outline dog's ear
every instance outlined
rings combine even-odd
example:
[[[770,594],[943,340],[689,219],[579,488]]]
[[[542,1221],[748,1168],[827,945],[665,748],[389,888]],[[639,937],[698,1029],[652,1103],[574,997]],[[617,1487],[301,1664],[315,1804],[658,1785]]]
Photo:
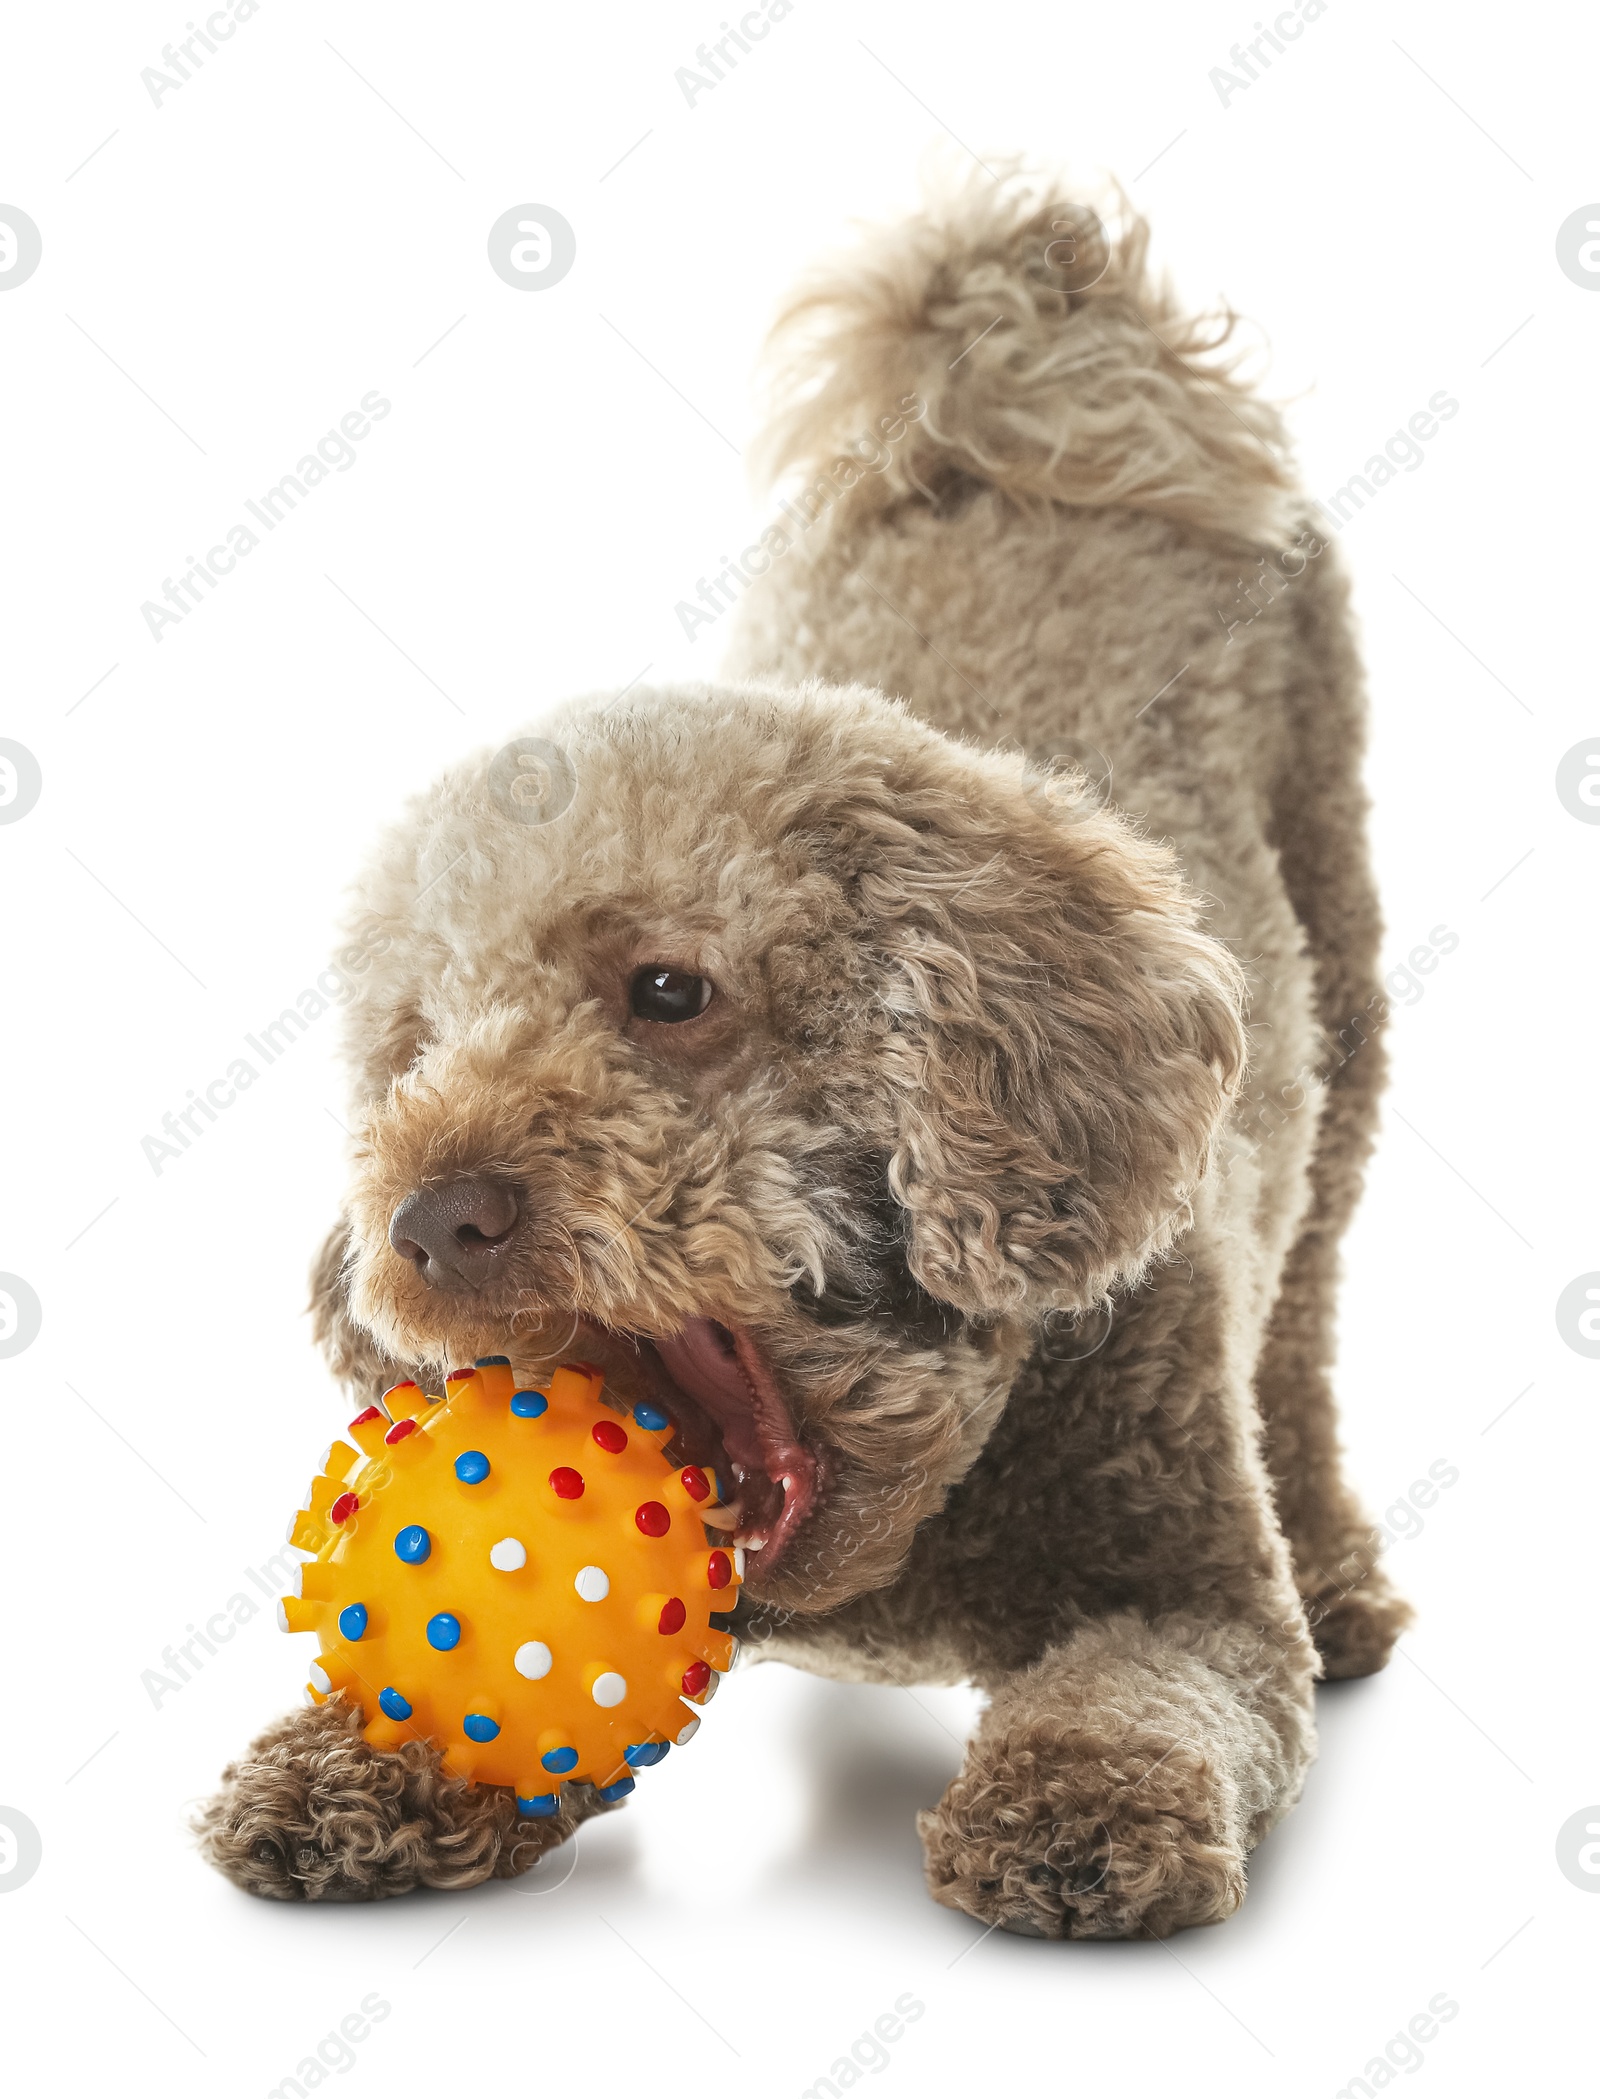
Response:
[[[349,1301],[347,1268],[350,1254],[350,1228],[342,1216],[327,1236],[312,1266],[310,1306],[314,1337],[335,1377],[344,1385],[352,1397],[367,1403],[413,1371],[398,1364],[354,1317]]]
[[[1162,1251],[1185,1222],[1217,1128],[1244,1076],[1243,975],[1224,946],[1206,935],[1171,854],[1109,811],[1083,805],[1084,782],[1030,775],[1020,763],[956,752],[965,780],[915,783],[896,796],[894,835],[879,834],[858,888],[874,924],[886,1033],[880,1048],[891,1149],[890,1190],[905,1212],[909,1270],[927,1293],[973,1317],[1089,1305]]]

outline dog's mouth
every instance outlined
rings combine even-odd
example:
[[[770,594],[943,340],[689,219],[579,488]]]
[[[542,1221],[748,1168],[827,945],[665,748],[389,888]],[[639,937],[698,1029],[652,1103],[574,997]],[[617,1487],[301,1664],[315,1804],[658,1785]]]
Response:
[[[722,1491],[700,1511],[702,1518],[751,1555],[759,1554],[759,1574],[773,1571],[815,1505],[823,1479],[824,1460],[801,1440],[789,1404],[764,1350],[748,1330],[705,1317],[693,1317],[671,1336],[599,1329],[632,1350],[651,1401],[672,1418],[678,1431],[668,1446],[674,1456],[714,1474]]]

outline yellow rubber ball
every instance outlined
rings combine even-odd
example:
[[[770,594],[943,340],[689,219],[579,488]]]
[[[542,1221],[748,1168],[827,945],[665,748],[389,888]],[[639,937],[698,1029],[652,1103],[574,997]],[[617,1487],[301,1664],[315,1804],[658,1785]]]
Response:
[[[556,1814],[563,1782],[589,1782],[613,1799],[632,1789],[634,1774],[689,1738],[737,1646],[710,1618],[734,1608],[743,1554],[716,1543],[699,1518],[713,1487],[697,1466],[677,1466],[664,1454],[675,1424],[643,1402],[624,1415],[604,1402],[602,1373],[587,1364],[566,1364],[540,1384],[520,1387],[505,1356],[450,1374],[442,1400],[402,1383],[349,1424],[356,1447],[335,1443],[289,1531],[290,1543],[312,1554],[279,1614],[287,1631],[316,1631],[321,1646],[306,1692],[315,1703],[339,1693],[361,1708],[366,1739],[381,1747],[423,1737],[438,1745],[446,1771],[481,1783],[512,1786],[525,1815]]]

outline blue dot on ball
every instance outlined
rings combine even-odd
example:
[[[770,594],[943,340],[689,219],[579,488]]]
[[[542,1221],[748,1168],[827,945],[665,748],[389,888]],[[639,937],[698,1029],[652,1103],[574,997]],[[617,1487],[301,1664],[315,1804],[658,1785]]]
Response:
[[[671,1427],[670,1417],[660,1409],[645,1402],[636,1402],[632,1408],[634,1420],[640,1428],[650,1431],[656,1431]]]
[[[569,1746],[564,1746],[552,1750],[544,1754],[541,1759],[542,1765],[546,1770],[556,1774],[563,1774],[572,1770],[578,1762],[578,1755],[576,1749]]]
[[[369,1619],[368,1608],[362,1603],[354,1603],[347,1606],[340,1612],[338,1620],[339,1631],[345,1639],[353,1642],[361,1639],[367,1630]]]
[[[396,1536],[394,1549],[398,1557],[406,1564],[416,1565],[426,1561],[431,1552],[431,1539],[427,1530],[418,1524],[404,1527]]]
[[[397,1721],[403,1721],[411,1716],[413,1709],[412,1705],[402,1694],[392,1687],[387,1687],[380,1693],[379,1702],[380,1708],[387,1717]]]
[[[602,1801],[609,1802],[622,1798],[635,1789],[635,1780],[630,1776],[598,1790],[598,1796]]]
[[[450,1651],[460,1643],[462,1629],[459,1619],[452,1614],[447,1612],[436,1614],[427,1622],[426,1637],[433,1648],[440,1651]]]
[[[525,1419],[536,1419],[547,1411],[548,1401],[545,1395],[535,1390],[525,1390],[513,1394],[509,1407],[514,1416]]]
[[[454,1468],[457,1478],[467,1484],[476,1484],[488,1477],[491,1469],[489,1458],[482,1451],[467,1451],[456,1458]]]
[[[481,1714],[467,1714],[463,1721],[463,1731],[468,1738],[477,1743],[486,1743],[494,1740],[500,1732],[500,1724],[489,1716]]]
[[[668,1752],[670,1745],[664,1741],[628,1745],[624,1750],[625,1761],[631,1766],[637,1768],[648,1768],[660,1762]]]
[[[491,1355],[475,1359],[475,1367],[480,1369],[487,1367],[509,1367],[509,1358],[503,1355]]]
[[[526,1818],[544,1818],[556,1815],[559,1810],[559,1795],[553,1793],[529,1797],[517,1796],[516,1803],[519,1814]]]

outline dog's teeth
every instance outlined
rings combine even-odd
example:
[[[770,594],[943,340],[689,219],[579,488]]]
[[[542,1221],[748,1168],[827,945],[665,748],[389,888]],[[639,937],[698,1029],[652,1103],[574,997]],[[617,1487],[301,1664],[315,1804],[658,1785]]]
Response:
[[[697,1513],[702,1523],[720,1531],[736,1530],[741,1518],[741,1510],[738,1503],[730,1504],[716,1504],[699,1509]]]
[[[746,1551],[755,1552],[762,1550],[768,1541],[766,1533],[755,1532],[740,1535],[736,1543]]]

